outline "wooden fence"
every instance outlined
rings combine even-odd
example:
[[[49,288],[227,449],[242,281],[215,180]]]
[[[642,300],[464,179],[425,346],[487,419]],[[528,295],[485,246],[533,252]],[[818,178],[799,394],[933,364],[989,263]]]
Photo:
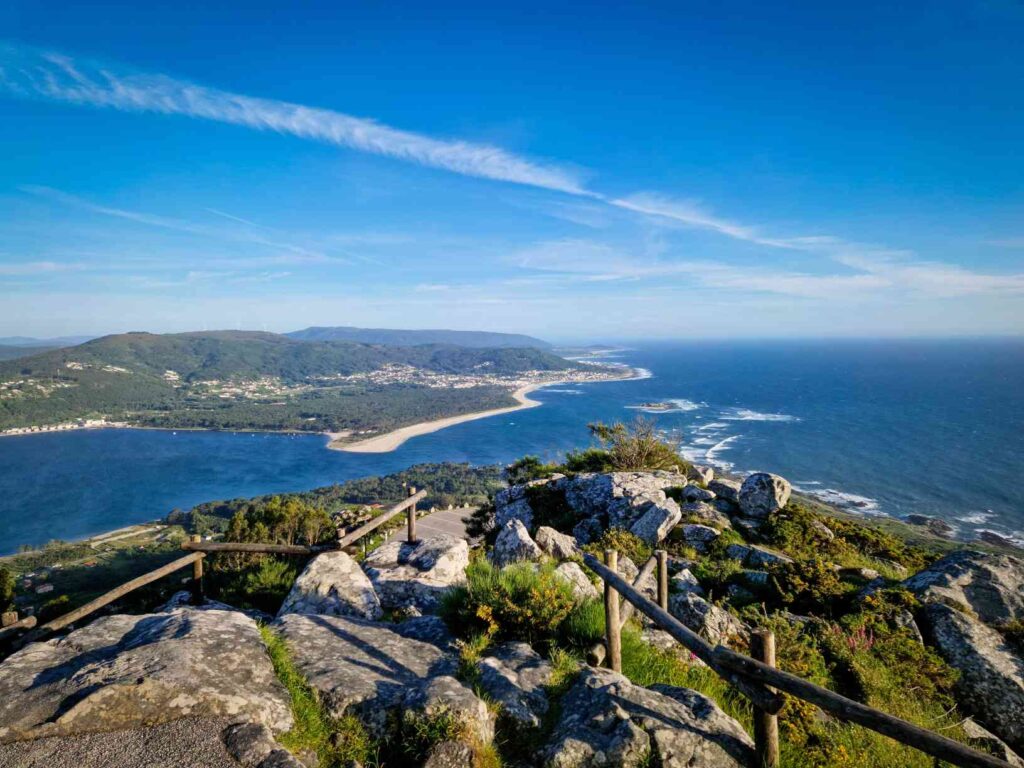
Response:
[[[777,715],[784,702],[781,692],[809,702],[843,722],[856,723],[920,751],[963,768],[1010,768],[1010,764],[916,725],[867,706],[775,668],[774,636],[765,630],[753,633],[751,647],[755,659],[719,645],[713,646],[668,613],[668,569],[666,552],[658,551],[642,568],[632,585],[617,572],[618,552],[606,549],[604,563],[589,553],[583,555],[584,563],[603,580],[606,621],[604,658],[614,671],[621,672],[621,628],[636,609],[640,611],[746,696],[755,708],[755,747],[762,766],[775,767],[779,761]],[[201,542],[195,535],[182,547],[190,553],[141,576],[36,629],[33,616],[0,628],[0,640],[17,630],[32,629],[13,644],[17,648],[73,624],[132,591],[186,567],[193,566],[192,588],[197,598],[203,595],[203,562],[208,553],[231,552],[306,555],[343,548],[378,529],[403,511],[407,512],[408,541],[416,542],[416,504],[427,495],[412,488],[409,497],[351,532],[340,531],[335,545],[313,546],[212,542]],[[657,604],[645,597],[637,588],[657,570]],[[599,654],[591,648],[591,657]]]
[[[584,563],[603,579],[605,590],[606,620],[606,660],[614,671],[621,671],[621,632],[620,597],[648,617],[721,676],[737,687],[753,703],[755,716],[755,745],[759,761],[765,766],[777,766],[779,761],[777,714],[783,703],[780,691],[813,704],[841,721],[853,723],[868,728],[936,758],[964,768],[1010,768],[1008,763],[929,730],[862,704],[775,668],[774,638],[770,632],[762,631],[754,633],[750,647],[756,658],[738,653],[721,645],[713,646],[668,613],[667,556],[662,552],[656,553],[658,603],[652,602],[637,589],[640,579],[631,584],[617,573],[617,552],[607,549],[604,563],[591,554],[584,554]]]
[[[131,592],[184,568],[191,566],[193,570],[191,584],[194,597],[198,603],[203,597],[203,561],[209,553],[222,553],[275,554],[305,556],[317,554],[326,551],[342,549],[385,524],[403,511],[407,513],[408,537],[410,541],[416,542],[416,504],[428,494],[426,490],[418,491],[411,487],[409,497],[351,532],[339,531],[339,539],[334,544],[313,546],[233,542],[202,542],[198,536],[193,536],[181,546],[188,554],[123,584],[76,609],[34,629],[37,622],[36,617],[29,617],[0,628],[0,640],[8,639],[16,633],[27,629],[31,631],[17,639],[11,647],[18,648],[65,628]]]

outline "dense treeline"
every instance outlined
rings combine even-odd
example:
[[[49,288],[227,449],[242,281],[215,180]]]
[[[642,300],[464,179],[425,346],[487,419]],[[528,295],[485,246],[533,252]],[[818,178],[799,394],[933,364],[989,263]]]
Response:
[[[406,497],[409,486],[428,489],[428,495],[423,503],[423,507],[485,503],[495,491],[504,487],[502,468],[496,465],[478,467],[455,463],[433,463],[416,465],[395,474],[364,478],[302,492],[208,502],[196,506],[188,514],[196,532],[223,531],[239,512],[256,523],[276,518],[274,510],[293,500],[331,515],[350,504],[393,503]],[[171,522],[181,522],[185,516],[180,512],[172,512]]]

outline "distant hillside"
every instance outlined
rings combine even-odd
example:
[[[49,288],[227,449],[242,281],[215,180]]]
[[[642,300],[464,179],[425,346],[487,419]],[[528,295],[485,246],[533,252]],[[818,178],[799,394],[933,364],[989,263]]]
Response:
[[[442,344],[478,348],[488,347],[499,348],[525,347],[529,348],[550,349],[552,345],[542,340],[527,335],[477,331],[376,329],[340,326],[342,327],[312,327],[284,334],[292,338],[304,341],[344,341],[395,346],[412,346],[428,344]]]
[[[44,352],[54,348],[49,346],[32,347],[28,346],[6,345],[0,344],[0,361],[11,360],[30,356]]]
[[[132,333],[103,337],[75,347],[63,348],[0,363],[0,429],[62,422],[71,419],[104,417],[146,425],[175,427],[309,430],[374,429],[512,404],[508,392],[498,379],[531,371],[560,371],[580,366],[543,350],[528,348],[472,348],[438,345],[401,347],[340,342],[304,342],[280,335],[256,332],[223,331],[161,335]]]

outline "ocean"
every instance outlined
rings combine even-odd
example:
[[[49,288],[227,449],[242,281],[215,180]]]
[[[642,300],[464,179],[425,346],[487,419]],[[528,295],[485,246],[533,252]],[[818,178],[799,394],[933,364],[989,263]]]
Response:
[[[865,515],[901,516],[912,512],[942,517],[968,537],[986,529],[1024,541],[1024,409],[1020,389],[1024,383],[1024,340],[950,340],[637,343],[607,358],[644,370],[644,378],[626,381],[548,387],[532,394],[543,406],[464,424],[412,439],[390,454],[352,454],[326,450],[326,436],[108,429],[0,438],[0,555],[56,538],[74,539],[157,518],[203,501],[306,489],[434,461],[509,462],[528,453],[550,460],[590,442],[586,424],[648,418],[692,460],[737,472],[769,470],[787,477],[799,489]],[[671,404],[669,411],[643,408],[651,402]]]

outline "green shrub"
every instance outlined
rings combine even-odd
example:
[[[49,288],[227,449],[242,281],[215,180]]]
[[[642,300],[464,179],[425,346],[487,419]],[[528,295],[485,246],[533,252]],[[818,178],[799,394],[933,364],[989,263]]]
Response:
[[[599,538],[593,542],[584,546],[584,550],[593,554],[603,561],[604,550],[612,549],[618,552],[620,556],[626,556],[640,568],[652,555],[653,551],[650,545],[626,529],[613,527],[605,530]]]
[[[43,625],[69,612],[72,608],[71,601],[68,595],[65,594],[49,600],[42,604],[37,614],[38,625]]]
[[[840,565],[858,566],[864,564],[863,557],[896,562],[910,569],[917,569],[928,563],[934,557],[922,549],[911,545],[897,537],[860,523],[816,514],[801,500],[791,500],[780,514],[769,516],[759,533],[767,542],[782,549],[794,557],[829,557]],[[820,524],[827,526],[835,535],[831,539],[820,529]],[[868,563],[874,568],[879,563]]]
[[[591,473],[601,473],[613,471],[614,467],[612,457],[609,451],[598,448],[589,448],[579,451],[572,451],[566,454],[566,458],[563,467],[566,473],[573,474],[586,472]]]
[[[0,612],[11,610],[13,606],[15,586],[15,580],[13,576],[7,568],[0,566]]]
[[[603,448],[608,452],[611,468],[618,471],[678,470],[686,474],[692,466],[680,456],[674,447],[661,440],[657,433],[654,423],[645,419],[639,418],[630,425],[619,423],[608,425],[599,422],[588,425],[591,432],[601,443]]]
[[[558,470],[557,465],[543,463],[537,456],[527,455],[512,463],[505,469],[504,473],[509,485],[521,484],[535,480],[549,477]]]
[[[768,566],[769,575],[767,589],[767,594],[769,601],[786,607],[794,612],[828,616],[839,615],[848,607],[848,599],[855,588],[841,581],[829,562],[817,557],[809,559],[774,563]]]
[[[410,765],[422,765],[434,747],[446,741],[470,741],[470,736],[465,720],[450,709],[443,706],[428,714],[409,714],[403,719],[402,728],[401,751]]]
[[[560,624],[572,610],[575,602],[571,587],[554,573],[554,565],[549,563],[538,568],[528,563],[515,564],[499,570],[483,559],[472,563],[466,568],[466,584],[447,591],[442,599],[440,613],[453,632],[462,638],[484,633],[488,638],[522,640],[542,649],[548,647],[557,634]]]

